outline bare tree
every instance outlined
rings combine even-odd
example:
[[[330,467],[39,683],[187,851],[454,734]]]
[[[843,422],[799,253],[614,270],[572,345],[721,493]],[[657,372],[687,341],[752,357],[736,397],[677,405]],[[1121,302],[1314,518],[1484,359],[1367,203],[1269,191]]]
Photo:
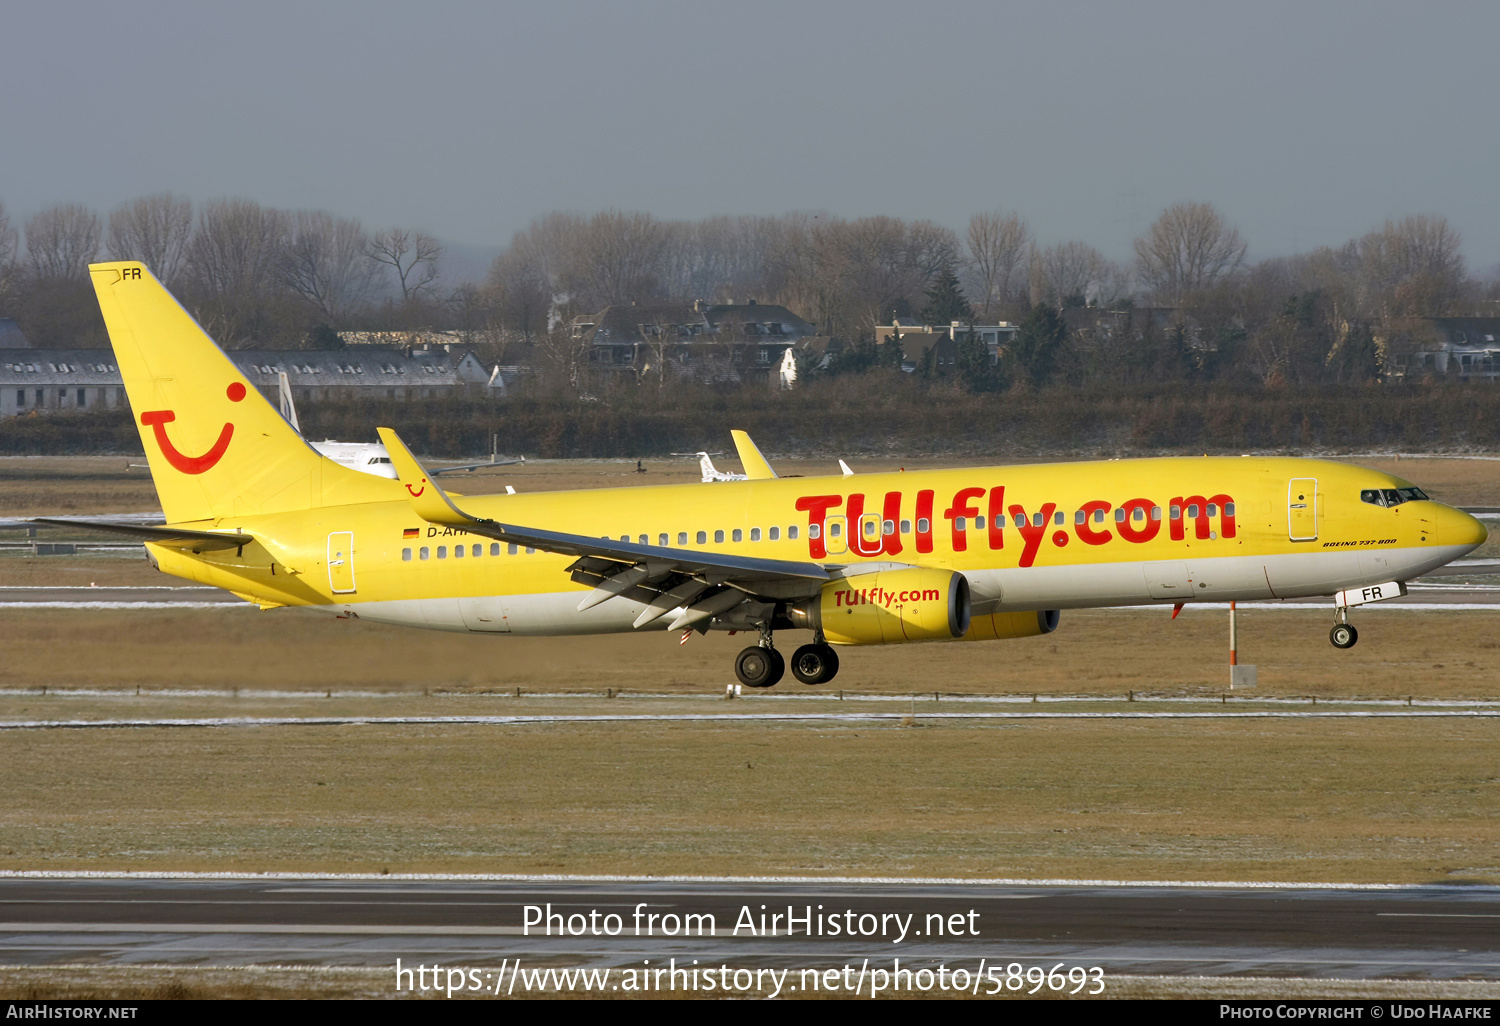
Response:
[[[366,251],[369,241],[358,220],[338,218],[321,211],[300,211],[292,216],[290,227],[278,265],[278,273],[285,285],[314,307],[330,324],[343,320],[369,297],[379,268]]]
[[[564,267],[563,282],[566,290],[591,309],[657,297],[660,293],[670,237],[668,227],[644,212],[627,213],[611,210],[594,215],[572,237]]]
[[[40,280],[73,281],[87,281],[89,263],[95,258],[99,248],[101,229],[99,218],[94,212],[80,205],[62,205],[45,210],[28,220],[25,227],[26,251],[32,273]]]
[[[1142,238],[1136,240],[1137,272],[1143,284],[1161,301],[1171,305],[1179,305],[1187,294],[1209,287],[1241,266],[1248,247],[1233,226],[1227,224],[1210,203],[1180,203],[1167,208]]]
[[[907,264],[918,277],[918,290],[924,292],[946,271],[954,271],[962,261],[961,247],[957,235],[952,230],[929,220],[918,220],[906,226]]]
[[[7,303],[15,280],[18,239],[17,231],[11,227],[9,217],[2,202],[0,202],[0,307]]]
[[[193,218],[192,205],[189,200],[163,193],[140,198],[118,208],[109,215],[108,248],[113,260],[135,260],[145,263],[160,281],[171,285],[181,272],[192,233]]]
[[[286,214],[250,200],[236,199],[211,202],[200,210],[197,227],[189,246],[189,276],[200,301],[199,316],[216,339],[232,345],[265,326],[266,311],[283,287],[279,272],[282,250],[288,228]]]
[[[972,290],[982,296],[981,315],[987,319],[993,304],[1004,304],[1010,300],[1017,270],[1024,264],[1031,244],[1030,228],[1016,215],[994,211],[971,216],[967,235],[967,242]]]
[[[1386,323],[1399,316],[1435,316],[1447,313],[1468,287],[1465,261],[1461,251],[1461,236],[1441,216],[1413,216],[1397,221],[1387,221],[1383,228],[1360,239],[1357,246],[1361,277],[1369,307]]]
[[[1099,251],[1079,240],[1041,249],[1033,249],[1030,263],[1031,279],[1031,298],[1033,303],[1047,303],[1057,307],[1078,306],[1097,301],[1111,276],[1111,264]]]
[[[542,258],[523,241],[514,244],[493,262],[485,285],[503,328],[517,333],[523,341],[530,343],[547,331],[553,300],[552,286]]]
[[[370,258],[376,262],[390,267],[395,273],[401,293],[402,304],[406,304],[421,296],[434,294],[443,248],[436,239],[422,232],[393,228],[378,233],[371,239],[367,251]]]

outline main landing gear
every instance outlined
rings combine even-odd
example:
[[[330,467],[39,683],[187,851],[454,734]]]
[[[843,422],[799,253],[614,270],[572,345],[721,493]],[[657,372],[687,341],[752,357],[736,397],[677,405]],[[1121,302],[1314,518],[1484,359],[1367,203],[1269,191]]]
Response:
[[[1330,631],[1329,637],[1332,644],[1337,648],[1346,649],[1353,647],[1358,639],[1358,633],[1355,627],[1348,622],[1348,607],[1338,606],[1335,611],[1335,624]]]
[[[792,658],[791,666],[794,677],[801,682],[808,685],[815,685],[829,682],[839,671],[839,661],[836,651],[830,646],[820,640],[797,648]]]
[[[780,681],[787,667],[786,660],[772,645],[771,631],[763,630],[760,642],[756,645],[742,650],[735,659],[735,673],[740,682],[746,686],[758,688],[771,687]],[[836,651],[819,637],[814,642],[800,647],[794,653],[791,662],[792,675],[802,683],[810,685],[822,684],[832,680],[839,670],[839,661]]]
[[[785,669],[785,661],[781,654],[771,647],[768,638],[766,644],[753,646],[742,650],[736,658],[735,667],[736,675],[742,684],[750,687],[761,688],[774,686],[783,676]]]

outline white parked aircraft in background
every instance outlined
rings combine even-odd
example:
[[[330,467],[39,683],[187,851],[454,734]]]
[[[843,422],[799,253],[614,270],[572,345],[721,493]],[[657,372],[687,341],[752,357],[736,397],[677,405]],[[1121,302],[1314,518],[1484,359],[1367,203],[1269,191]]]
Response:
[[[397,475],[384,444],[343,442],[329,439],[321,442],[306,440],[313,449],[338,464],[360,472],[395,480]],[[279,404],[281,414],[300,434],[301,430],[286,371],[278,372]],[[430,473],[435,475],[525,463],[524,457],[502,460],[492,451],[490,461],[432,469]]]

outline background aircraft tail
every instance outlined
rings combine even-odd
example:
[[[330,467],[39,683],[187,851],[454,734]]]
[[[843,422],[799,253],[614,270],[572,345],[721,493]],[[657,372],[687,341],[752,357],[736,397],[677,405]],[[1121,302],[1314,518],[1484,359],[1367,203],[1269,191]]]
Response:
[[[177,523],[400,498],[397,482],[361,474],[333,463],[314,451],[253,386],[164,287],[139,262],[112,262],[90,265],[91,276],[163,510],[169,522]]]

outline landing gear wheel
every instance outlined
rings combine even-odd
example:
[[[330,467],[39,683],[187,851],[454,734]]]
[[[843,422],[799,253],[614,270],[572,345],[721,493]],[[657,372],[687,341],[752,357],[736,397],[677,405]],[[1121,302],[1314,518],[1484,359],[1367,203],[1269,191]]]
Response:
[[[1331,643],[1337,648],[1346,649],[1353,647],[1358,639],[1358,632],[1351,624],[1336,624],[1331,630],[1329,635]]]
[[[828,682],[837,674],[839,667],[839,659],[834,649],[830,645],[813,643],[802,646],[795,651],[791,661],[792,673],[797,680],[808,685],[815,685]]]
[[[785,673],[785,660],[776,650],[758,646],[752,646],[741,651],[736,659],[735,667],[736,675],[742,684],[750,687],[763,688],[775,685]]]

